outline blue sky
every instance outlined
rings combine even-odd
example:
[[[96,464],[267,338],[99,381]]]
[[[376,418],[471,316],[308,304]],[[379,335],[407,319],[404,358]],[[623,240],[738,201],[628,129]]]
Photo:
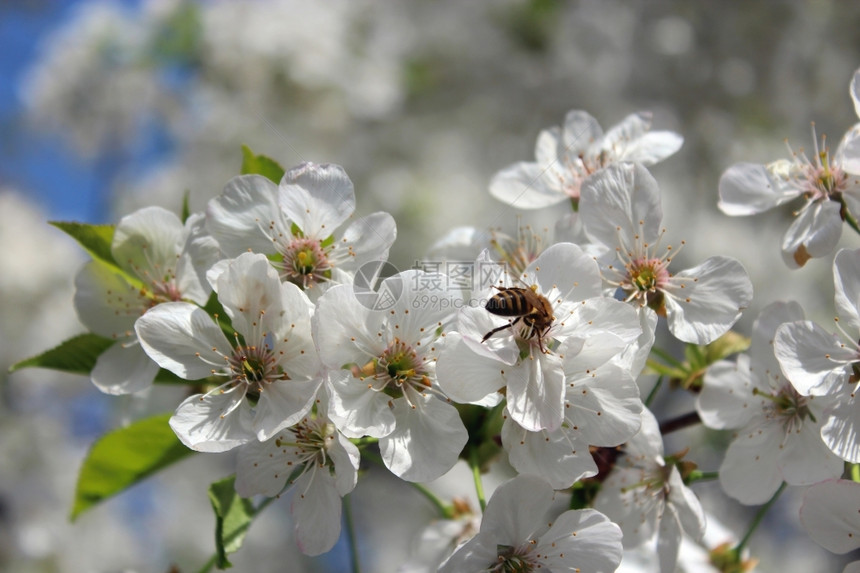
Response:
[[[20,83],[27,71],[40,56],[40,48],[46,35],[63,23],[81,2],[75,1],[44,1],[38,2],[0,2],[0,115],[0,126],[2,130],[2,160],[0,164],[0,185],[12,187],[34,200],[44,208],[52,219],[92,222],[108,222],[109,214],[107,207],[110,186],[105,171],[111,168],[108,162],[93,163],[80,159],[69,146],[50,133],[35,133],[29,129],[23,116],[24,105],[21,100]],[[127,0],[123,3],[132,6],[137,3]]]

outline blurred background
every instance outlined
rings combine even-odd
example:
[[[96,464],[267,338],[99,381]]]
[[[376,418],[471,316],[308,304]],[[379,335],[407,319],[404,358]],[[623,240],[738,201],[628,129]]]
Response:
[[[212,555],[214,521],[206,494],[207,484],[232,472],[230,455],[195,456],[68,524],[77,470],[90,443],[103,432],[146,414],[172,410],[181,397],[162,387],[144,396],[113,398],[100,395],[86,379],[38,369],[6,374],[10,364],[46,349],[82,330],[72,307],[72,280],[86,255],[46,220],[112,223],[138,207],[155,204],[178,210],[187,190],[193,210],[200,210],[240,168],[242,143],[288,167],[307,160],[342,164],[355,183],[359,216],[381,209],[393,213],[400,231],[390,258],[400,268],[409,268],[448,230],[461,224],[514,230],[518,222],[551,229],[559,210],[519,213],[489,197],[486,186],[495,172],[515,161],[530,160],[539,130],[561,123],[568,109],[585,109],[607,128],[639,109],[654,112],[654,128],[680,132],[686,140],[681,152],[651,169],[663,189],[664,221],[671,242],[688,241],[674,268],[685,269],[716,253],[737,257],[751,274],[757,298],[736,328],[746,334],[759,310],[776,299],[799,299],[811,318],[827,323],[833,317],[831,259],[813,260],[801,271],[789,272],[779,258],[779,240],[791,221],[788,211],[734,220],[715,209],[720,172],[736,161],[766,162],[787,156],[784,138],[797,148],[812,149],[810,122],[834,145],[857,120],[847,89],[860,60],[860,3],[825,0],[750,2],[504,0],[497,2],[334,0],[328,2],[131,0],[121,2],[12,0],[0,3],[0,284],[2,401],[0,407],[0,569],[11,572],[150,571],[195,571]],[[391,571],[407,560],[417,537],[434,512],[414,491],[379,472],[360,483],[352,497],[363,540],[360,549],[367,571]],[[761,571],[839,570],[847,558],[831,556],[808,539],[797,524],[801,489],[786,492],[750,545]],[[232,559],[240,571],[340,571],[348,566],[342,546],[323,558],[307,559],[294,550],[286,500],[275,504],[252,526],[245,548]],[[709,510],[739,536],[751,518],[749,510],[726,499],[715,483],[694,486]],[[662,398],[656,405],[668,415],[691,410],[692,400]],[[457,476],[433,487],[466,495],[472,486]],[[705,445],[696,459],[704,470],[716,470],[720,460]],[[713,443],[707,431],[681,432],[678,443]],[[856,247],[860,241],[846,231],[843,244]]]

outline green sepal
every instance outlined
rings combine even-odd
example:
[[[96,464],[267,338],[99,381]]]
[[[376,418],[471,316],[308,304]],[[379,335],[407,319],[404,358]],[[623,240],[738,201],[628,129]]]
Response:
[[[257,511],[250,499],[242,498],[236,493],[234,484],[235,476],[230,477],[211,483],[209,490],[209,498],[216,516],[216,529],[215,533],[216,551],[216,567],[223,569],[233,566],[226,556],[241,548],[248,529]]]
[[[164,468],[194,453],[180,442],[168,424],[171,414],[162,414],[137,421],[128,426],[104,435],[94,443],[87,455],[79,473],[74,502],[70,517],[73,521],[82,513],[102,501],[119,493]]]
[[[95,259],[99,259],[114,266],[119,267],[112,254],[111,248],[115,229],[115,225],[96,225],[74,222],[51,221],[48,223],[63,231],[74,239]]]
[[[749,347],[750,339],[730,330],[721,337],[707,345],[686,344],[684,348],[684,362],[679,361],[656,348],[652,348],[652,354],[660,359],[649,358],[647,363],[649,371],[668,378],[672,386],[697,391],[701,389],[703,376],[709,366],[734,354],[745,351]]]
[[[242,153],[243,159],[241,169],[241,174],[255,174],[263,176],[278,184],[281,180],[285,172],[284,168],[276,161],[264,155],[257,155],[246,145],[242,145]]]
[[[191,215],[190,204],[190,190],[186,190],[183,195],[183,198],[181,208],[181,220],[184,224]]]

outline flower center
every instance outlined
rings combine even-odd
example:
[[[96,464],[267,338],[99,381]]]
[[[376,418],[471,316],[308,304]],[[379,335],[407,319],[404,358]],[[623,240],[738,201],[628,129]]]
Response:
[[[419,390],[433,386],[427,374],[427,369],[423,360],[411,346],[396,338],[388,346],[379,357],[373,359],[363,366],[354,365],[350,368],[354,376],[362,380],[369,378],[381,382],[380,389],[393,397],[398,397],[402,395],[403,387],[407,385],[417,386]]]
[[[497,546],[497,563],[486,570],[491,573],[528,573],[535,570],[538,564],[536,563],[535,556],[530,555],[531,551],[529,546],[523,547],[515,547],[501,544]]]
[[[804,193],[807,198],[814,200],[823,200],[829,198],[839,201],[842,192],[847,188],[848,175],[840,167],[830,162],[828,152],[824,150],[819,153],[820,163],[807,165],[805,171],[805,179],[803,183]]]
[[[292,282],[304,290],[311,288],[318,283],[330,280],[332,265],[327,255],[327,250],[319,240],[310,238],[294,238],[284,249],[282,254],[283,260],[280,271],[282,280],[286,280]]]
[[[632,259],[627,265],[628,276],[621,286],[630,299],[635,298],[643,299],[644,303],[656,310],[662,305],[662,298],[661,293],[668,283],[670,276],[667,267],[668,263],[667,259],[649,258]]]
[[[262,391],[265,384],[278,380],[285,380],[290,378],[278,365],[276,357],[268,345],[258,346],[248,346],[240,345],[235,347],[232,356],[228,358],[228,362],[234,384],[244,384],[248,386],[249,391]]]
[[[320,467],[329,466],[333,472],[333,462],[328,453],[335,439],[335,428],[333,424],[324,418],[311,419],[307,418],[287,430],[294,436],[292,440],[278,438],[276,444],[280,447],[288,446],[296,448],[298,456],[305,465],[315,461]]]
[[[800,395],[790,382],[784,381],[774,392],[770,394],[754,388],[752,393],[771,402],[765,405],[765,414],[767,418],[781,420],[786,432],[799,431],[805,421],[809,418],[813,423],[817,421],[809,406],[810,397]]]

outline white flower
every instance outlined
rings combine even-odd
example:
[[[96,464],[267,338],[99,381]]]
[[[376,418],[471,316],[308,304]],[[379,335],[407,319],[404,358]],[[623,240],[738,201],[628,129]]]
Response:
[[[195,214],[183,224],[176,215],[160,207],[147,207],[122,218],[115,229],[111,250],[114,259],[123,272],[117,272],[117,268],[97,259],[86,264],[76,277],[75,307],[81,321],[93,332],[113,339],[117,342],[100,355],[91,374],[92,381],[101,391],[111,394],[126,394],[149,388],[158,370],[158,365],[148,358],[138,344],[134,329],[135,321],[151,307],[170,301],[188,301],[201,305],[206,303],[211,289],[202,277],[205,267],[217,258],[217,249],[202,233],[203,217]]]
[[[860,483],[847,480],[833,480],[824,481],[811,486],[805,491],[800,512],[800,520],[803,527],[814,541],[829,551],[838,554],[844,554],[857,549],[860,545]],[[857,573],[860,569],[860,560],[846,565],[843,573]]]
[[[624,534],[623,543],[625,549],[636,547],[649,541],[656,535],[660,569],[664,573],[674,573],[683,532],[696,541],[701,540],[705,529],[704,512],[696,496],[684,483],[676,465],[667,465],[665,460],[662,439],[657,421],[649,410],[643,408],[641,428],[638,433],[624,446],[615,466],[605,480],[593,506],[621,527]]]
[[[342,231],[337,231],[352,215],[355,208],[355,197],[353,185],[341,166],[325,164],[319,165],[307,162],[288,170],[278,186],[260,175],[237,176],[230,180],[220,196],[212,200],[207,207],[207,226],[228,256],[236,256],[249,250],[275,256],[273,262],[283,280],[292,282],[316,299],[327,284],[350,283],[358,267],[367,262],[387,259],[388,251],[396,236],[395,220],[387,213],[378,212],[355,221]]]
[[[592,509],[566,511],[553,519],[546,520],[553,501],[554,491],[547,482],[535,476],[519,476],[498,487],[489,501],[483,516],[479,533],[459,548],[439,569],[440,573],[483,572],[500,573],[510,571],[575,571],[581,573],[607,573],[616,569],[620,563],[622,554],[620,529],[603,515]]]
[[[579,201],[581,184],[608,165],[618,162],[638,162],[648,165],[656,163],[675,153],[683,143],[682,137],[676,133],[663,131],[649,132],[651,121],[650,111],[632,114],[604,134],[596,120],[586,112],[574,110],[566,115],[564,125],[544,130],[539,134],[535,149],[536,162],[519,162],[508,167],[496,174],[490,184],[490,193],[499,200],[521,209],[535,209],[550,206],[568,199],[575,204]]]
[[[166,303],[155,307],[138,320],[136,330],[142,346],[154,361],[183,378],[193,380],[214,376],[227,378],[226,382],[207,393],[188,397],[177,409],[169,423],[180,439],[190,449],[208,452],[225,451],[254,439],[268,440],[283,429],[298,422],[309,412],[322,381],[319,361],[312,341],[310,319],[313,307],[306,295],[291,283],[282,283],[264,255],[246,252],[230,262],[213,286],[235,332],[229,340],[220,324],[199,307],[185,302]]]
[[[860,331],[860,250],[852,251],[844,249],[838,252],[833,262],[833,270],[836,293],[835,298],[838,313],[837,326],[843,337],[832,335],[812,321],[801,321],[784,324],[778,328],[774,341],[774,349],[781,368],[801,395],[831,396],[835,403],[821,429],[821,435],[826,445],[841,458],[853,463],[860,462],[860,402],[856,398],[860,360],[860,345],[857,341]]]
[[[704,424],[714,429],[738,429],[719,470],[720,483],[727,494],[745,504],[762,504],[772,497],[783,481],[791,485],[806,485],[841,475],[843,464],[822,442],[820,432],[828,407],[833,403],[826,397],[805,396],[799,393],[792,380],[783,376],[774,354],[773,341],[776,328],[784,322],[803,319],[803,311],[797,303],[774,303],[765,308],[755,322],[749,355],[741,354],[735,363],[720,361],[711,366],[705,374],[703,388],[697,400],[697,410]]]
[[[317,555],[330,551],[340,536],[342,497],[351,492],[356,485],[360,454],[356,446],[346,439],[321,412],[324,408],[320,404],[316,415],[309,415],[291,427],[282,430],[266,441],[252,441],[239,448],[235,486],[238,494],[245,498],[260,494],[270,497],[279,496],[287,483],[293,491],[291,510],[294,522],[297,542],[302,552],[309,555]],[[291,478],[295,471],[301,473]]]
[[[860,216],[860,179],[849,172],[860,173],[860,144],[858,140],[858,125],[846,133],[835,152],[831,153],[824,136],[819,147],[813,124],[814,155],[810,158],[802,152],[791,152],[792,158],[779,160],[765,165],[745,162],[733,165],[720,177],[718,207],[727,215],[742,216],[758,214],[803,196],[804,205],[794,211],[796,218],[784,235],[781,248],[783,261],[790,268],[801,268],[809,259],[826,256],[833,252],[841,236],[845,209],[855,217]]]
[[[455,301],[462,301],[459,291],[446,291],[440,286],[445,284],[443,275],[411,270],[385,279],[380,286],[380,293],[389,293],[396,299],[387,310],[378,310],[380,305],[364,304],[358,300],[351,284],[334,286],[321,297],[313,321],[313,333],[322,361],[329,369],[328,382],[331,398],[329,416],[348,437],[370,436],[378,439],[383,462],[397,476],[410,481],[429,481],[442,475],[455,464],[468,436],[457,411],[437,387],[435,362],[444,340],[444,330],[449,326]]]
[[[744,267],[736,259],[720,256],[710,257],[698,266],[672,274],[668,268],[677,251],[668,246],[662,255],[658,254],[663,233],[660,192],[654,177],[640,164],[620,164],[607,167],[583,185],[580,212],[587,235],[606,249],[600,265],[605,280],[620,291],[625,300],[635,303],[642,313],[656,312],[667,317],[669,328],[673,335],[685,343],[708,344],[729,330],[752,299],[752,286]],[[644,340],[642,346],[648,346],[648,341]]]
[[[468,306],[459,311],[458,335],[451,335],[450,349],[440,356],[438,371],[442,388],[453,400],[466,403],[479,401],[505,387],[508,413],[521,427],[530,431],[554,431],[560,428],[565,417],[565,368],[562,349],[565,339],[572,336],[577,340],[567,347],[571,361],[583,352],[579,360],[568,364],[572,378],[579,375],[578,368],[597,367],[639,335],[639,326],[635,316],[624,304],[602,296],[600,276],[595,262],[576,245],[561,243],[549,247],[513,281],[502,271],[496,284],[487,284],[479,296],[488,303],[482,306]],[[494,301],[515,305],[510,299],[522,291],[540,297],[550,309],[532,309],[519,315],[506,316],[488,312],[486,305]],[[603,348],[584,344],[585,338],[604,335],[607,346]],[[477,269],[490,262],[485,252],[477,263]]]
[[[504,421],[501,436],[503,445],[508,452],[508,462],[521,474],[540,475],[556,489],[568,488],[581,478],[597,475],[598,469],[590,450],[590,446],[607,447],[618,446],[631,438],[638,430],[641,422],[640,413],[643,407],[635,381],[627,371],[613,362],[604,362],[627,344],[609,332],[591,334],[583,338],[570,337],[561,345],[559,352],[564,355],[565,391],[564,421],[558,430],[532,432],[524,429],[509,416]]]

